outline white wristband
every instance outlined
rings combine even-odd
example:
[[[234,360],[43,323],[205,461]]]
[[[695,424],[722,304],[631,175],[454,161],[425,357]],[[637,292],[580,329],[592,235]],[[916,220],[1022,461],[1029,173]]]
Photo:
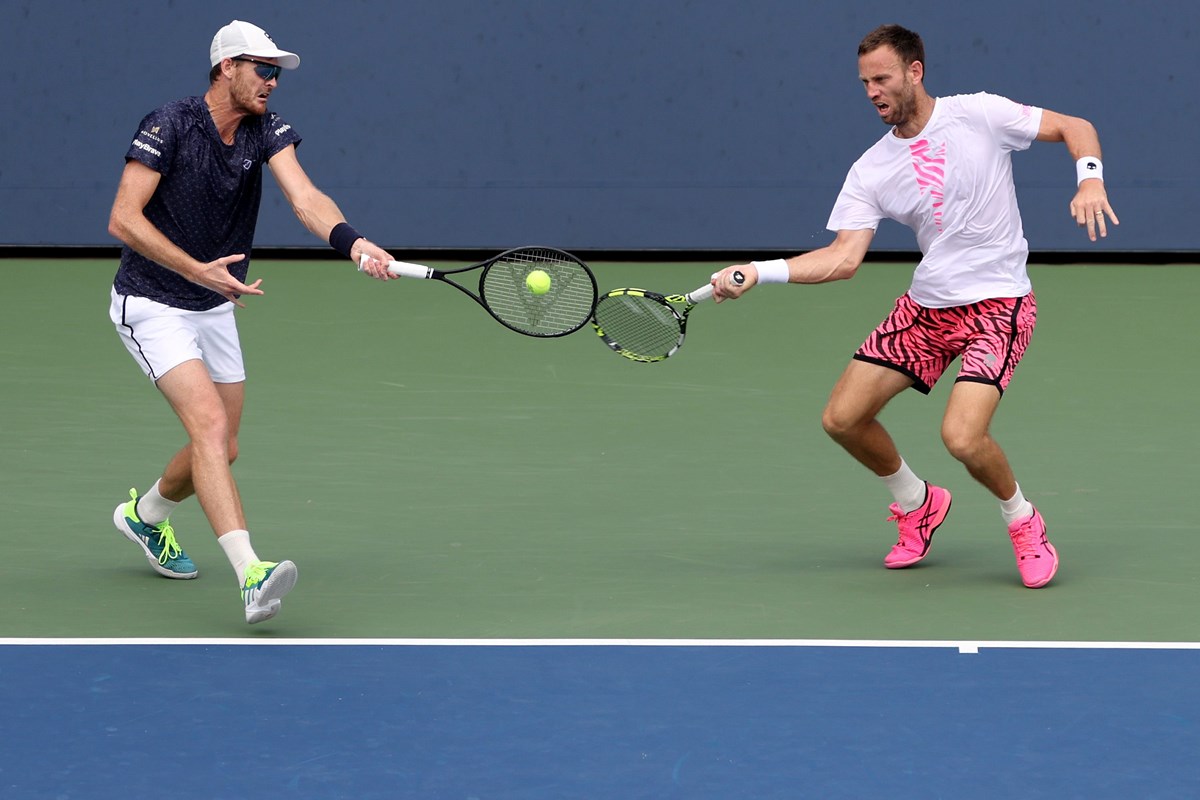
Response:
[[[790,271],[785,259],[774,259],[765,262],[752,261],[758,272],[758,283],[762,284],[777,283],[789,283]]]
[[[1093,178],[1103,180],[1103,165],[1098,157],[1090,156],[1081,157],[1076,163],[1077,175],[1077,185],[1082,183],[1084,180]]]

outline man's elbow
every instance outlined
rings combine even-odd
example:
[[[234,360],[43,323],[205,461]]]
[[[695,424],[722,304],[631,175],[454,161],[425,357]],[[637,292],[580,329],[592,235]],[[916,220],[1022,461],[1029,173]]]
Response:
[[[123,242],[126,240],[126,231],[129,230],[115,207],[110,214],[108,225],[108,233],[113,237]]]
[[[1043,116],[1043,121],[1036,137],[1038,141],[1047,142],[1065,142],[1069,144],[1073,141],[1093,139],[1097,137],[1097,132],[1093,124],[1085,118],[1072,116],[1046,111]]]
[[[834,280],[848,280],[854,277],[858,269],[861,264],[861,260],[857,260],[850,258],[843,258],[836,265],[832,276]]]
[[[856,250],[837,248],[833,251],[834,258],[829,276],[829,280],[833,281],[850,279],[854,277],[863,261],[863,255]]]
[[[1068,117],[1063,132],[1063,138],[1065,141],[1078,140],[1090,140],[1098,137],[1095,126],[1087,119],[1080,117]]]
[[[834,281],[847,280],[854,277],[862,263],[874,234],[874,230],[841,230],[833,242],[823,251],[824,275],[823,281]]]

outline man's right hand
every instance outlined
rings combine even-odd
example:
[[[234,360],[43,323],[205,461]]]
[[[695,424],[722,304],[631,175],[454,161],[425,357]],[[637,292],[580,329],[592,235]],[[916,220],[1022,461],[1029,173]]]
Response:
[[[263,291],[258,288],[263,280],[259,279],[248,285],[241,282],[230,273],[229,266],[245,259],[245,254],[231,254],[202,265],[200,270],[190,278],[193,282],[210,289],[241,308],[246,306],[238,299],[238,295],[264,295]]]

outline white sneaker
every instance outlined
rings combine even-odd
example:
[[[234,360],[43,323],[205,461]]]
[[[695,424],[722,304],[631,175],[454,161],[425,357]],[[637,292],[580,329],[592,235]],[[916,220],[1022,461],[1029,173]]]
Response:
[[[278,613],[282,599],[295,586],[298,576],[297,568],[293,562],[287,560],[278,563],[262,561],[254,562],[247,568],[242,593],[247,624],[254,624],[270,619]]]

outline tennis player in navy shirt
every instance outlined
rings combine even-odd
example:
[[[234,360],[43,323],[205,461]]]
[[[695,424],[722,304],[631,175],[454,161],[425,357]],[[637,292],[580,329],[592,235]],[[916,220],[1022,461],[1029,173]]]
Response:
[[[207,93],[167,104],[145,116],[133,138],[110,217],[109,232],[125,244],[111,294],[110,316],[130,355],[161,392],[184,425],[188,441],[171,459],[157,481],[141,496],[131,488],[130,500],[117,506],[112,517],[117,530],[140,547],[154,571],[169,578],[194,579],[199,571],[177,541],[168,517],[179,503],[195,494],[235,572],[248,624],[275,617],[283,598],[295,585],[298,573],[293,561],[263,561],[254,551],[231,465],[236,458],[246,378],[234,313],[245,295],[262,295],[261,278],[247,284],[252,246],[262,190],[262,167],[267,165],[303,226],[356,264],[365,253],[364,273],[387,281],[389,254],[350,227],[335,202],[316,187],[299,164],[296,151],[301,139],[292,126],[266,107],[283,71],[298,68],[299,56],[277,47],[265,30],[236,19],[216,32],[210,47],[210,84]]]

